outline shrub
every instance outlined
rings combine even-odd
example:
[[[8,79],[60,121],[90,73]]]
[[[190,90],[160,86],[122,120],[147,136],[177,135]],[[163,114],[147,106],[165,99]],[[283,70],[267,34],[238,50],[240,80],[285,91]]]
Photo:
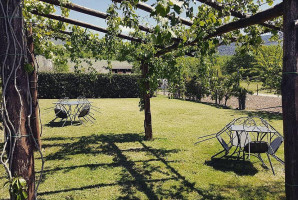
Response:
[[[87,98],[134,98],[139,97],[139,89],[138,82],[139,76],[135,75],[120,75],[116,74],[114,75],[100,74],[94,75],[86,74],[64,73],[39,73],[38,88],[39,98],[53,99],[64,98],[62,97],[76,98],[79,96],[84,96]]]

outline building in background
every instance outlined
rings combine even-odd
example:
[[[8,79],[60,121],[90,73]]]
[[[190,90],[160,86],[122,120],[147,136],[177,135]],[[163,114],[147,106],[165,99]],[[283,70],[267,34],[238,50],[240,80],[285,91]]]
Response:
[[[102,60],[98,61],[92,61],[92,65],[91,66],[86,63],[87,62],[82,62],[79,69],[84,72],[87,72],[91,70],[91,68],[98,72],[99,73],[109,73],[108,64],[109,63],[105,60]],[[125,61],[124,62],[116,61],[112,61],[112,73],[123,74],[131,74],[132,72],[133,65],[132,64]],[[37,56],[36,59],[39,67],[39,71],[42,72],[54,72],[54,65],[52,61],[42,56]],[[75,64],[69,60],[68,64],[69,68],[69,72],[75,72],[74,68]]]

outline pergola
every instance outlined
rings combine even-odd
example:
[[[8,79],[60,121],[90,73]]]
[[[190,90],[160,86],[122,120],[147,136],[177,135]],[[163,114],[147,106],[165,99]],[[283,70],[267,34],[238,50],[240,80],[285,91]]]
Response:
[[[26,79],[26,71],[20,66],[24,65],[24,59],[28,59],[33,63],[33,59],[31,55],[27,58],[21,57],[20,62],[17,68],[10,68],[10,63],[15,62],[16,58],[2,55],[26,55],[18,45],[25,42],[21,33],[23,29],[22,13],[20,5],[21,0],[2,0],[2,9],[0,12],[0,34],[6,36],[0,38],[0,60],[2,64],[2,78],[5,84],[3,88],[8,91],[3,95],[5,112],[4,115],[5,131],[14,130],[15,127],[21,127],[20,139],[15,142],[16,147],[11,158],[10,165],[11,174],[23,177],[27,180],[29,187],[28,191],[29,195],[28,199],[36,199],[36,194],[34,191],[34,162],[33,153],[34,149],[38,148],[35,142],[40,140],[40,134],[38,117],[37,98],[37,79],[36,71],[32,72],[29,77],[30,81]],[[298,144],[294,141],[298,141],[298,81],[297,77],[298,69],[298,0],[287,0],[278,4],[273,7],[250,16],[235,10],[230,11],[231,16],[239,19],[229,23],[220,26],[213,32],[204,37],[204,41],[235,30],[258,24],[277,31],[283,31],[284,58],[283,71],[282,94],[284,134],[285,140],[286,194],[288,199],[298,199]],[[31,13],[33,14],[104,33],[108,33],[107,29],[80,21],[52,14],[42,13],[35,10]],[[145,135],[148,140],[152,139],[152,125],[151,120],[150,97],[150,93],[144,93],[145,129]],[[107,19],[109,14],[88,8],[72,3],[64,3],[63,6],[69,9],[103,19]],[[181,42],[180,38],[173,38],[172,44],[161,48],[154,56],[160,57],[171,51],[178,49]],[[212,0],[196,0],[220,11],[224,9],[224,5]],[[283,28],[278,27],[266,22],[280,16],[283,16]],[[134,42],[145,43],[142,39],[118,33],[117,37]],[[154,8],[144,3],[138,2],[137,8],[150,13],[154,12]],[[141,69],[143,79],[147,77],[149,68],[145,61],[146,60],[142,60]],[[39,0],[39,1],[59,6],[60,0]],[[180,18],[181,23],[187,26],[192,26],[193,22],[187,19]],[[191,46],[195,45],[200,41],[197,39],[184,43],[184,46]],[[151,29],[143,25],[139,25],[139,29],[148,33],[152,33]],[[33,53],[33,40],[29,38],[27,46]],[[22,90],[18,91],[15,90],[15,81],[22,84]],[[149,81],[144,81],[144,89],[150,90]],[[9,80],[14,73],[16,81]],[[28,93],[31,94],[32,99],[28,103]],[[31,131],[34,137],[27,137]],[[119,3],[123,0],[111,0]],[[13,136],[10,142],[17,140]],[[171,14],[165,17],[172,18]],[[71,34],[69,31],[64,34]],[[20,101],[16,100],[17,95]],[[26,118],[29,114],[30,118]]]

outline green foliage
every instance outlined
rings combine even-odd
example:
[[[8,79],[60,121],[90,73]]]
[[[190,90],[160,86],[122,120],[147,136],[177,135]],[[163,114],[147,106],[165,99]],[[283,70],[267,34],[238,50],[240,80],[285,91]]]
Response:
[[[27,189],[27,184],[25,179],[20,177],[13,177],[13,179],[12,180],[5,183],[5,185],[9,185],[9,191],[12,198],[12,199],[19,200],[26,200],[28,198]]]
[[[259,80],[262,81],[263,87],[267,88],[274,91],[274,93],[279,94],[281,93],[282,68],[283,64],[283,51],[281,46],[279,45],[272,45],[270,46],[263,46],[256,51],[255,61],[254,66],[255,66],[254,71],[255,72],[259,74],[258,77]]]
[[[185,85],[186,89],[185,96],[189,99],[201,101],[201,97],[202,98],[206,96],[211,96],[211,99],[215,100],[215,104],[221,104],[223,98],[225,107],[228,100],[231,96],[237,97],[239,101],[239,108],[244,110],[245,106],[246,94],[252,92],[247,89],[240,86],[241,77],[239,73],[235,72],[231,74],[223,75],[219,74],[219,72],[213,65],[212,69],[212,63],[213,59],[209,59],[209,63],[201,63],[200,67],[198,71],[198,76],[194,76],[186,80]]]
[[[80,27],[75,26],[71,26],[66,23],[31,14],[31,11],[36,11],[47,14],[56,12],[56,7],[50,4],[44,3],[37,0],[25,0],[24,3],[23,15],[25,20],[26,28],[32,24],[33,24],[34,52],[35,55],[42,55],[49,59],[53,60],[55,72],[67,72],[68,68],[67,63],[69,59],[75,64],[76,72],[81,72],[81,62],[85,62],[91,65],[90,60],[91,58],[96,60],[101,59],[106,59],[107,52],[104,43],[104,39],[99,39],[99,35]],[[68,0],[60,0],[61,4],[60,8],[62,16],[68,17],[69,13],[69,9],[64,8],[63,5]]]
[[[146,0],[133,0],[123,1],[119,4],[111,4],[107,10],[108,16],[107,20],[108,32],[103,39],[99,39],[97,34],[82,28],[53,20],[47,19],[43,17],[32,15],[30,11],[35,10],[42,13],[56,13],[56,7],[36,0],[25,0],[24,10],[25,22],[32,20],[33,24],[37,24],[34,28],[34,43],[36,51],[35,53],[53,59],[56,72],[62,72],[67,71],[66,61],[68,57],[75,63],[76,72],[82,72],[81,66],[81,62],[85,62],[90,63],[90,58],[112,60],[116,58],[120,60],[126,60],[136,63],[138,67],[141,61],[149,65],[149,72],[146,79],[140,81],[141,84],[146,81],[150,81],[151,90],[155,89],[159,78],[167,78],[173,86],[173,88],[184,88],[183,83],[186,77],[194,75],[187,74],[184,67],[177,66],[175,63],[177,57],[183,57],[188,52],[195,52],[195,56],[201,58],[214,54],[219,43],[228,44],[236,39],[236,43],[247,47],[252,45],[257,46],[261,43],[260,35],[268,29],[258,25],[242,29],[243,31],[236,30],[215,38],[206,39],[206,36],[215,33],[217,28],[226,23],[232,22],[235,18],[230,18],[230,10],[235,10],[240,12],[253,14],[259,11],[260,5],[260,1],[248,1],[242,0],[231,3],[230,0],[223,0],[219,2],[225,5],[223,9],[219,11],[203,4],[198,5],[198,13],[195,17],[193,6],[190,4],[197,2],[194,0],[180,1],[174,0],[157,0],[154,5],[155,10],[151,15],[155,20],[154,26],[151,27],[150,34],[142,32],[138,27],[140,19],[136,12],[138,2],[146,2]],[[133,28],[130,35],[141,40],[141,43],[135,42],[121,42],[117,36],[121,31],[121,26]],[[156,53],[161,51],[166,47],[174,45],[179,40],[180,42],[177,50],[155,58]],[[186,13],[186,16],[193,20],[193,25],[190,27],[183,26],[178,16],[182,13]],[[68,1],[62,0],[60,7],[62,11],[62,15],[67,17],[69,13],[69,9],[64,8],[63,4]],[[65,41],[63,47],[59,47],[52,42],[52,39],[61,39]],[[71,34],[64,35],[61,31],[71,31]],[[271,22],[280,25],[281,19]],[[196,41],[196,45],[192,46],[186,46],[194,41]],[[272,3],[272,0],[267,0],[263,2]],[[247,66],[242,66],[246,73]],[[119,15],[120,9],[123,16]],[[169,19],[164,16],[171,16]],[[277,36],[277,31],[273,33]],[[152,91],[143,91],[148,93]]]
[[[201,101],[201,99],[209,94],[209,91],[205,83],[201,80],[197,78],[199,77],[194,76],[192,79],[188,80],[186,80],[186,84],[185,85],[186,89],[185,96],[190,99],[195,100]]]
[[[234,55],[223,64],[223,68],[222,69],[225,74],[230,74],[235,72],[239,72],[242,77],[248,77],[252,78],[259,75],[259,73],[253,70],[255,66],[255,57],[253,51],[249,51],[247,48],[245,51],[241,51],[239,48],[237,51],[236,49],[236,54]]]
[[[43,98],[52,99],[66,97],[72,98],[76,98],[79,96],[84,96],[88,98],[134,98],[139,96],[139,92],[138,81],[140,77],[135,75],[109,75],[99,74],[95,76],[91,74],[63,73],[39,73],[39,85],[38,89],[39,94],[39,98]]]
[[[29,73],[33,72],[34,70],[34,66],[33,65],[29,63],[25,63],[24,66],[26,72]]]

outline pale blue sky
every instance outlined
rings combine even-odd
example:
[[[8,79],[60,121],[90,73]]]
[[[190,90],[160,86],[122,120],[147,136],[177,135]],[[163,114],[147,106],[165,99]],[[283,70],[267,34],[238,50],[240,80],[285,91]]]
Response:
[[[80,5],[97,10],[104,12],[106,12],[107,9],[111,3],[111,0],[70,0],[74,3]],[[107,27],[106,22],[105,20],[84,14],[73,11],[71,11],[70,14],[70,18],[86,22],[95,25],[103,27]],[[149,14],[148,13],[141,10],[136,11],[142,18],[143,19],[142,24],[148,23],[150,24],[154,23],[152,19],[149,18]],[[149,0],[145,3],[150,5],[156,2],[156,0]],[[274,4],[280,3],[283,0],[276,0]],[[268,7],[269,6],[265,5],[261,8],[263,9],[267,9]],[[194,5],[194,10],[198,10],[195,8],[198,6]],[[184,17],[183,14],[182,17]]]

